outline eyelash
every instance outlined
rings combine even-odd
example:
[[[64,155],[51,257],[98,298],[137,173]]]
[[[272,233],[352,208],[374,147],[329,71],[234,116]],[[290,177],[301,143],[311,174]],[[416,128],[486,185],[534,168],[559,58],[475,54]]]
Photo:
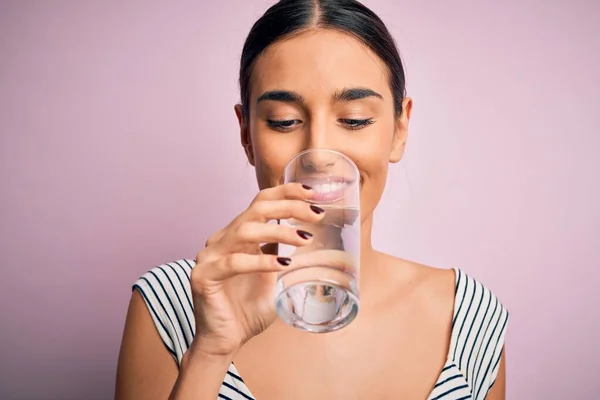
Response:
[[[362,129],[374,123],[373,117],[366,119],[343,119],[337,120],[344,124],[351,130],[357,130]],[[291,130],[296,122],[302,122],[299,120],[267,120],[267,123],[270,128],[281,131],[286,132]]]
[[[356,130],[364,128],[374,123],[375,122],[372,118],[368,118],[366,119],[341,119],[340,121],[345,124],[350,128],[348,129]]]
[[[295,122],[302,122],[298,120],[272,120],[268,119],[267,122],[268,126],[273,129],[281,131],[288,131],[292,129]]]

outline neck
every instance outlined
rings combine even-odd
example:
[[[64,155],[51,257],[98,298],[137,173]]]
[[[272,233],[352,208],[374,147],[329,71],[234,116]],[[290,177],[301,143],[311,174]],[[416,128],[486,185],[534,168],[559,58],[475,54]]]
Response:
[[[373,220],[372,215],[369,218],[362,222],[361,229],[361,241],[360,274],[360,284],[361,288],[367,288],[372,285],[381,277],[377,267],[378,252],[373,249],[371,240]]]
[[[375,252],[372,246],[371,237],[372,233],[373,217],[371,216],[361,223],[361,263],[364,261],[369,261],[373,257]]]

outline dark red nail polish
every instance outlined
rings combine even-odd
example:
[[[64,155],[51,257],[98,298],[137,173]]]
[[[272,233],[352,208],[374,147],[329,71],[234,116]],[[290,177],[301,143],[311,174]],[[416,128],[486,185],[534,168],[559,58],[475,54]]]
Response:
[[[278,263],[282,265],[282,266],[286,266],[290,265],[291,261],[291,259],[286,257],[278,257],[277,259]]]
[[[297,234],[302,238],[306,240],[311,239],[313,235],[311,233],[301,230],[297,230]]]
[[[302,184],[302,187],[306,190],[312,190],[312,187],[305,184]]]
[[[310,205],[311,210],[317,214],[320,214],[324,212],[325,210],[319,207],[314,205]]]

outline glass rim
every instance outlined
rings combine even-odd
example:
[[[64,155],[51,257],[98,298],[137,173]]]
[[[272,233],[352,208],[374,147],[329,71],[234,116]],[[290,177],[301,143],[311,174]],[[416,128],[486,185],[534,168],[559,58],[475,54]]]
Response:
[[[360,173],[358,167],[351,158],[339,151],[326,148],[310,148],[302,151],[291,158],[284,168],[284,181],[286,180],[289,170],[300,158],[309,153],[317,152],[333,154],[343,159],[350,165],[355,176],[355,178],[351,186],[346,190],[344,190],[344,195],[334,200],[327,201],[310,199],[308,202],[313,203],[333,203],[341,200],[347,197],[351,192],[357,188],[360,182]]]

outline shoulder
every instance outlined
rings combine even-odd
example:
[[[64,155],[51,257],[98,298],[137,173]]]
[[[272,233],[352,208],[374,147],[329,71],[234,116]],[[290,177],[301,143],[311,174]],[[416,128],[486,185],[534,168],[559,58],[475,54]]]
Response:
[[[459,269],[455,269],[456,279],[454,310],[449,358],[461,371],[474,391],[489,390],[496,380],[504,347],[509,314],[507,309],[491,290]]]
[[[424,286],[428,295],[437,301],[440,305],[451,306],[453,311],[453,330],[457,324],[464,325],[468,323],[482,322],[492,318],[498,321],[508,319],[508,312],[506,308],[490,289],[458,268],[442,269],[424,266],[420,266]]]
[[[155,326],[169,352],[180,362],[193,337],[195,324],[191,295],[190,276],[194,264],[192,260],[183,259],[157,266],[147,271],[138,278],[133,285],[133,290],[137,290],[141,295],[152,318]]]
[[[186,259],[181,260],[159,265],[145,272],[133,285],[133,289],[140,292],[150,307],[158,307],[157,312],[170,312],[169,307],[176,308],[184,304],[185,299],[190,297],[190,277],[194,262]]]
[[[486,395],[496,381],[500,368],[500,363],[504,350],[509,314],[507,309],[491,290],[480,282],[459,269],[443,269],[421,266],[426,291],[433,300],[432,303],[442,312],[451,312],[450,342],[446,365],[453,365],[461,372],[475,399]]]
[[[183,290],[189,290],[191,271],[194,265],[193,260],[183,259],[180,260],[160,265],[159,265],[145,272],[133,285],[134,289],[142,289],[142,291],[152,291],[161,290],[167,292],[175,292]]]
[[[460,324],[462,326],[469,324],[478,326],[484,323],[506,324],[508,319],[508,310],[489,288],[459,269],[455,269],[456,283],[455,282],[454,316],[453,326]]]
[[[412,262],[403,262],[408,270],[413,270],[408,274],[411,276],[410,283],[415,289],[420,304],[422,304],[422,311],[428,313],[440,326],[446,326],[452,318],[455,300],[456,282],[456,277],[454,269],[443,269]]]

